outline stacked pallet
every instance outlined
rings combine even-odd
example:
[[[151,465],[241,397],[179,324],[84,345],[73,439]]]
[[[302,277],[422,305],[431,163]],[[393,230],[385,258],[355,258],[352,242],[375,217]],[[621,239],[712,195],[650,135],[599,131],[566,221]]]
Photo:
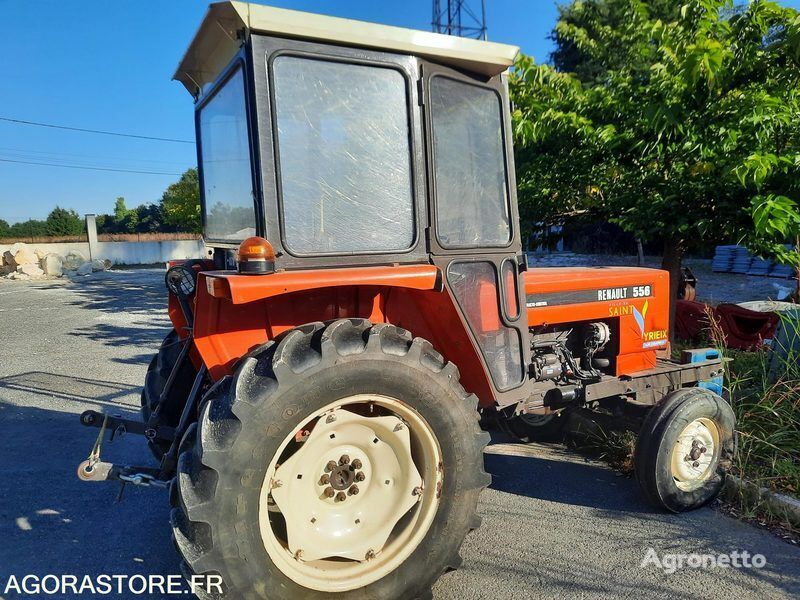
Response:
[[[717,272],[730,272],[733,266],[734,254],[734,249],[739,246],[733,245],[722,245],[716,247],[715,254],[712,263],[712,271]]]
[[[751,255],[746,248],[738,245],[722,245],[716,247],[714,257],[712,261],[712,272],[744,274],[758,276],[767,276],[787,279],[796,276],[791,266],[776,263],[769,259],[764,259]]]

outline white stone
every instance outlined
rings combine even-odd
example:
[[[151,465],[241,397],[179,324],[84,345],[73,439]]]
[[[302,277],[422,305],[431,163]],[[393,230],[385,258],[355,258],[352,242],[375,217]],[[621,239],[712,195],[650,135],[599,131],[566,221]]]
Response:
[[[99,259],[96,259],[91,262],[91,267],[92,271],[102,271],[107,270],[108,267],[106,265],[104,261]]]
[[[92,273],[92,263],[84,263],[77,267],[76,274],[79,275],[88,275]]]
[[[32,278],[38,278],[44,276],[44,272],[38,265],[34,264],[22,264],[17,267],[17,272],[22,274],[27,275]]]
[[[80,251],[72,249],[65,254],[63,261],[63,270],[73,270],[77,269],[87,261]]]
[[[42,261],[48,253],[48,252],[40,248],[35,248],[33,252],[37,257],[40,261]]]
[[[61,256],[54,253],[49,253],[41,260],[41,266],[45,274],[52,277],[60,277],[63,273],[63,260]]]
[[[32,250],[25,246],[23,246],[15,253],[14,259],[17,265],[38,265],[39,261],[38,257],[36,255]]]
[[[23,273],[16,272],[12,272],[8,277],[9,279],[18,280],[29,280],[32,278],[28,275]]]

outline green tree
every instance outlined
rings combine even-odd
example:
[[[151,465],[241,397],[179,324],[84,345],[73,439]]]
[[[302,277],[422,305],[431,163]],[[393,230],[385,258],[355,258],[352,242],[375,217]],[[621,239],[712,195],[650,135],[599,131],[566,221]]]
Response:
[[[158,204],[143,204],[135,208],[137,216],[137,227],[136,231],[140,233],[149,233],[170,231],[171,227],[165,224],[165,219],[162,207]]]
[[[179,181],[169,186],[162,196],[161,205],[163,209],[165,222],[181,231],[194,232],[200,233],[202,229],[198,172],[196,168],[190,168],[180,177]]]
[[[10,228],[9,237],[15,238],[38,237],[48,235],[47,230],[47,221],[30,219],[28,221],[15,223]]]
[[[674,298],[682,256],[687,248],[720,240],[740,240],[753,232],[751,204],[754,197],[767,194],[798,197],[800,179],[800,18],[797,11],[763,0],[757,0],[738,10],[727,0],[692,0],[675,10],[677,3],[635,0],[581,0],[564,9],[554,35],[559,46],[553,61],[576,71],[569,74],[522,57],[511,77],[521,216],[530,230],[538,221],[555,222],[576,214],[609,220],[644,241],[664,240],[662,267],[671,271]]]
[[[6,220],[0,219],[0,238],[9,237],[10,235],[10,226]]]
[[[755,196],[752,201],[752,211],[754,223],[754,230],[747,240],[748,246],[760,255],[774,258],[779,262],[790,266],[794,269],[797,277],[796,287],[794,297],[795,302],[800,302],[800,208],[797,202],[785,196],[769,194],[765,196]]]
[[[70,236],[83,234],[84,228],[84,222],[75,210],[67,209],[56,206],[50,213],[46,220],[46,225],[47,235],[52,236]]]
[[[137,230],[139,219],[136,209],[127,209],[124,197],[118,197],[115,202],[113,221],[113,233],[135,233]]]

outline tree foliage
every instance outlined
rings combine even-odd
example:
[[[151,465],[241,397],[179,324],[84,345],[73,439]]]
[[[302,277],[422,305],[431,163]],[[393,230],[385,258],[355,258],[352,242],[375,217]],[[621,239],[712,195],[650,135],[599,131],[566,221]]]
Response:
[[[579,0],[562,9],[554,34],[557,46],[553,62],[570,73],[522,57],[511,77],[521,216],[530,230],[539,222],[555,222],[578,213],[614,222],[643,240],[664,239],[666,255],[679,259],[683,249],[702,241],[741,240],[755,231],[752,209],[762,197],[800,198],[800,18],[797,11],[763,0],[738,8],[727,0],[692,0],[684,4],[653,0]]]
[[[200,201],[199,180],[197,168],[189,168],[181,177],[179,181],[169,186],[162,196],[161,202],[166,222],[182,231],[198,232],[202,230]]]
[[[85,228],[83,219],[78,214],[75,210],[67,209],[56,206],[50,213],[45,221],[46,225],[46,235],[51,236],[73,236],[82,234]]]

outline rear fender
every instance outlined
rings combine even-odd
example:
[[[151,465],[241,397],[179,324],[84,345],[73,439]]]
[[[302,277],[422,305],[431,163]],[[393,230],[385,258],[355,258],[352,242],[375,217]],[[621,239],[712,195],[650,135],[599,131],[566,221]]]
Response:
[[[365,318],[374,323],[391,323],[429,341],[445,358],[459,367],[462,385],[480,398],[482,405],[494,404],[495,396],[491,383],[478,355],[478,350],[460,317],[455,301],[442,282],[440,269],[432,265],[409,265],[403,266],[308,270],[276,273],[262,276],[246,276],[228,272],[205,272],[199,274],[195,303],[194,339],[196,348],[214,381],[231,373],[242,356],[288,330],[307,323],[345,318]],[[181,317],[170,310],[171,317]]]

